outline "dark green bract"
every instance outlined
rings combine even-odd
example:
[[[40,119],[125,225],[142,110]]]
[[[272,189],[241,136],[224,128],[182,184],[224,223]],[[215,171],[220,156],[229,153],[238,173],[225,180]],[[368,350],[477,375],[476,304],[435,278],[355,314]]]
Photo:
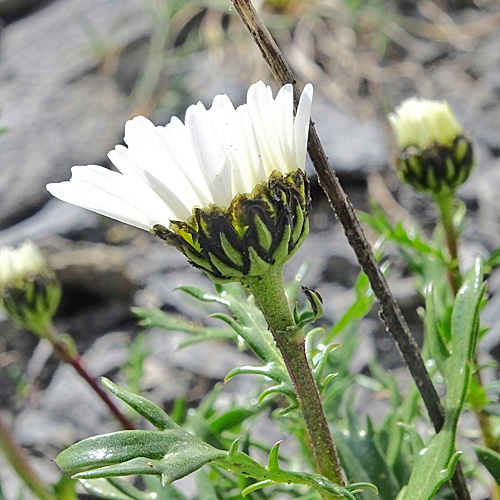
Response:
[[[311,204],[307,178],[301,170],[284,175],[274,171],[268,181],[256,186],[251,194],[236,195],[227,210],[213,205],[207,208],[194,208],[193,214],[187,222],[171,221],[169,228],[159,225],[153,226],[153,232],[186,255],[192,265],[203,270],[216,282],[239,281],[246,276],[259,276],[267,272],[271,266],[277,264],[282,265],[298,248],[309,232],[308,216]]]
[[[450,145],[436,144],[424,150],[416,146],[410,146],[399,152],[397,162],[397,168],[400,178],[417,190],[436,195],[454,192],[456,188],[465,182],[470,175],[474,162],[472,145],[470,140],[464,135],[458,135]]]

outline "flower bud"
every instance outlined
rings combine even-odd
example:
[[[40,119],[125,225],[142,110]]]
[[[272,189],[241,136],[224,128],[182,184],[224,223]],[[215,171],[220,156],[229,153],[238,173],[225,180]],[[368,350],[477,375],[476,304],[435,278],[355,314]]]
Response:
[[[46,328],[50,322],[59,304],[61,293],[61,287],[53,272],[49,269],[38,248],[31,242],[27,242],[16,248],[6,247],[0,248],[0,304],[13,322],[32,331],[42,337]]]
[[[397,107],[394,112],[389,114],[388,118],[395,135],[398,149],[397,160],[397,170],[401,179],[416,189],[430,194],[437,195],[454,192],[456,188],[466,181],[472,169],[474,161],[471,142],[456,119],[449,105],[444,101],[436,101],[414,98],[410,98]]]

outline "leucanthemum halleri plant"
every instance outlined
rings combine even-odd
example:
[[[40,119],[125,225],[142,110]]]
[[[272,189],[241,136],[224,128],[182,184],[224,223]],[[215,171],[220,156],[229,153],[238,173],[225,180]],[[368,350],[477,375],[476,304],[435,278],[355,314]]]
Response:
[[[317,386],[306,356],[304,325],[320,316],[320,297],[311,291],[309,295],[315,312],[306,316],[291,313],[282,280],[282,267],[304,240],[309,230],[310,195],[305,170],[306,153],[313,89],[309,83],[304,89],[294,113],[293,85],[284,85],[273,99],[272,90],[261,81],[248,88],[247,103],[235,108],[227,96],[219,95],[214,98],[211,108],[207,109],[201,103],[188,107],[184,124],[175,117],[165,126],[156,127],[143,116],[127,122],[125,129],[125,146],[118,146],[108,154],[119,173],[94,165],[73,167],[71,181],[48,185],[47,190],[60,199],[152,232],[180,250],[194,266],[203,270],[215,282],[239,281],[248,288],[265,317],[290,375],[307,429],[317,472],[337,484],[344,485],[344,477],[322,408]]]
[[[215,281],[234,281],[245,277],[263,275],[271,266],[285,262],[300,245],[308,232],[308,215],[310,204],[307,180],[304,173],[310,113],[313,90],[310,84],[305,87],[294,118],[292,85],[285,85],[273,100],[272,90],[261,81],[248,88],[247,103],[235,108],[226,94],[214,97],[211,109],[206,109],[201,102],[188,108],[184,124],[174,116],[167,125],[155,127],[148,119],[140,116],[126,122],[124,139],[127,147],[119,145],[107,155],[119,172],[94,165],[73,167],[70,181],[48,185],[47,190],[62,200],[152,232],[183,252],[193,265],[203,270]]]

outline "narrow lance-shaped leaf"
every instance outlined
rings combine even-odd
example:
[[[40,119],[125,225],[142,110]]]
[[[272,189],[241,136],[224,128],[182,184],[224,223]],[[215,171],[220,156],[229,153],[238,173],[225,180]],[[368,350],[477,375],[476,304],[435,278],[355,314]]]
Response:
[[[382,500],[393,500],[397,495],[400,489],[399,484],[392,469],[388,466],[387,461],[375,438],[375,433],[371,423],[368,419],[366,427],[362,428],[357,416],[350,410],[348,416],[348,433],[338,428],[334,429],[334,438],[341,454],[348,477],[351,477],[372,482],[378,489],[379,493],[376,497],[372,494],[367,498],[378,498]]]
[[[104,377],[101,379],[104,386],[111,392],[121,399],[158,429],[162,431],[168,429],[172,429],[179,428],[165,412],[155,404],[149,400],[139,395],[134,394],[119,387],[108,379]]]
[[[437,321],[435,309],[435,289],[432,284],[429,284],[425,292],[425,301],[426,305],[425,314],[425,337],[430,349],[431,355],[435,361],[439,370],[444,374],[446,362],[450,356],[450,353],[444,342],[444,341],[437,326]]]
[[[162,431],[139,430],[121,431],[88,438],[73,445],[59,454],[56,460],[57,465],[62,469],[74,474],[76,478],[85,479],[102,478],[135,474],[156,475],[160,477],[164,485],[188,475],[211,461],[225,457],[226,452],[215,448],[187,432],[176,424],[153,403],[139,396],[118,388],[108,381],[106,385],[131,406],[159,427]]]
[[[490,473],[493,477],[496,483],[500,486],[500,454],[495,451],[488,448],[476,446],[474,449],[479,460]]]
[[[484,290],[482,262],[478,259],[469,275],[460,289],[455,300],[452,316],[451,347],[451,354],[445,364],[444,371],[447,389],[445,409],[445,421],[442,429],[430,442],[427,447],[422,449],[415,463],[408,485],[398,496],[398,500],[427,500],[433,497],[440,486],[451,479],[460,456],[454,449],[457,423],[464,403],[470,380],[471,362],[478,332],[479,320],[479,310]]]
[[[117,483],[113,483],[108,479],[98,478],[100,479],[80,480],[80,484],[90,493],[95,496],[108,500],[152,500],[151,496],[146,493],[139,490],[129,483],[115,478],[114,481],[122,481],[122,484]]]

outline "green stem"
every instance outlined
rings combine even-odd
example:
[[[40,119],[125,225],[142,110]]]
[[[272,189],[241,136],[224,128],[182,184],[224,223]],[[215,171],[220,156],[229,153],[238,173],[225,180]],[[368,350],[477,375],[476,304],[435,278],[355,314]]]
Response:
[[[276,266],[264,276],[246,278],[244,283],[254,296],[258,305],[264,314],[277,345],[283,357],[295,389],[299,405],[303,415],[310,441],[317,470],[325,477],[341,485],[345,485],[344,476],[325,416],[316,384],[306,357],[304,340],[302,332],[298,331],[290,311],[283,284],[281,266]]]
[[[459,267],[458,248],[458,235],[453,221],[454,211],[454,196],[451,194],[445,194],[440,196],[435,196],[435,201],[439,211],[444,231],[446,244],[450,255],[450,261],[448,269],[448,278],[454,295],[456,295],[462,283],[462,278]],[[494,434],[489,416],[483,412],[480,405],[469,395],[469,402],[473,408],[480,427],[484,443],[489,448],[499,452],[499,446],[498,441]],[[480,372],[476,370],[473,375],[479,387],[484,388]],[[477,359],[475,358],[475,366],[477,366]]]
[[[46,486],[34,471],[29,463],[28,458],[22,449],[13,437],[11,432],[0,413],[0,448],[10,464],[24,483],[39,500],[55,500],[55,496],[48,491]]]
[[[448,266],[448,277],[454,295],[456,295],[462,283],[459,267],[458,252],[458,236],[453,222],[454,210],[454,196],[451,194],[443,194],[445,195],[435,196],[435,201],[440,213],[441,221],[443,226],[446,243],[450,257],[450,262]]]

